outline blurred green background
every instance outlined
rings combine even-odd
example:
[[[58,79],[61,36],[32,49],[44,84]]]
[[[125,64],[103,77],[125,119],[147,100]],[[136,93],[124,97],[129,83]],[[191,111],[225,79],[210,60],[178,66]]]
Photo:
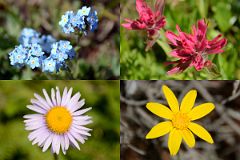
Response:
[[[118,79],[120,75],[119,54],[119,17],[120,11],[119,4],[119,0],[100,0],[96,1],[86,0],[0,0],[0,79],[69,79]],[[21,31],[25,27],[30,27],[43,34],[52,34],[57,39],[69,40],[77,52],[76,59],[68,63],[71,70],[71,75],[64,70],[58,74],[47,74],[40,71],[33,71],[29,68],[17,69],[10,65],[8,55],[18,43],[18,39],[20,35]],[[90,6],[97,10],[99,18],[99,23],[98,30],[80,39],[80,44],[77,44],[77,37],[73,34],[68,36],[62,32],[58,23],[61,19],[61,17],[66,11],[71,10],[76,11],[84,5]]]
[[[145,52],[145,43],[147,36],[146,31],[130,31],[120,26],[120,37],[121,41],[120,52],[121,79],[160,79],[164,80],[171,79],[179,79],[183,80],[194,79],[219,79],[223,80],[232,79],[240,79],[240,11],[240,0],[166,0],[166,4],[164,12],[167,22],[165,29],[160,31],[161,36],[151,51]],[[166,30],[171,30],[176,33],[176,24],[179,24],[182,30],[189,33],[192,25],[196,24],[197,20],[206,18],[209,23],[207,35],[208,39],[213,39],[216,35],[221,34],[228,39],[228,45],[224,48],[225,52],[221,54],[208,56],[216,65],[213,71],[203,70],[201,72],[197,72],[192,68],[188,69],[183,73],[169,77],[166,73],[172,66],[164,66],[163,62],[177,60],[168,55],[171,50],[164,35]],[[125,18],[136,19],[138,16],[135,6],[135,0],[133,1],[121,0],[121,24]],[[154,0],[145,0],[150,4],[154,4]]]
[[[114,160],[119,159],[120,151],[119,137],[120,115],[119,93],[120,87],[118,81],[0,81],[0,160],[52,160],[53,156],[50,151],[42,152],[40,147],[36,145],[33,146],[27,137],[29,132],[24,129],[23,116],[24,114],[35,113],[26,108],[26,105],[30,104],[30,99],[33,98],[33,94],[36,93],[42,95],[42,89],[45,88],[49,93],[51,88],[59,86],[62,94],[62,91],[66,85],[68,88],[73,87],[73,94],[79,91],[81,94],[81,98],[85,98],[86,103],[83,108],[92,107],[92,110],[91,110],[85,114],[92,116],[94,122],[86,127],[94,129],[91,132],[92,136],[87,140],[85,144],[80,144],[80,151],[71,147],[70,148],[65,156],[61,153],[60,156],[60,160]]]

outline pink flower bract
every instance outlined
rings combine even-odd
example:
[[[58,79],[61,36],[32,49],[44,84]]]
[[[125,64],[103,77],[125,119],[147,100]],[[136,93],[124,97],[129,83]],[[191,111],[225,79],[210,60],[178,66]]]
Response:
[[[166,23],[165,18],[162,14],[165,2],[165,0],[157,0],[155,4],[155,9],[153,10],[150,8],[144,0],[136,0],[136,9],[139,15],[139,18],[136,20],[125,19],[125,23],[122,24],[123,27],[130,30],[146,30],[148,35],[148,38],[146,50],[147,50],[152,47],[155,42],[159,36],[159,30],[164,27]]]
[[[194,66],[197,71],[201,70],[205,67],[210,67],[212,66],[212,62],[208,59],[208,55],[211,54],[218,54],[224,52],[223,47],[227,44],[227,40],[224,38],[221,39],[222,35],[219,35],[211,41],[207,40],[206,34],[207,32],[207,25],[204,20],[199,20],[198,22],[198,26],[193,25],[191,34],[183,33],[178,25],[176,27],[179,33],[179,35],[174,34],[173,32],[169,31],[166,32],[166,36],[169,40],[171,45],[175,47],[175,48],[171,53],[171,54],[174,58],[175,57],[180,59],[174,62],[170,62],[167,64],[177,64],[176,66],[171,69],[168,73],[168,74],[172,74],[179,73],[183,71],[187,68],[193,66]]]

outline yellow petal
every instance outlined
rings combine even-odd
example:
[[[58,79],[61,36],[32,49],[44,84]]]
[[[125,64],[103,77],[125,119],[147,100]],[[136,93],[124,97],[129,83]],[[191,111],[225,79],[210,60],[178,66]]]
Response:
[[[191,120],[195,120],[203,117],[212,111],[215,107],[213,103],[205,103],[203,104],[202,104],[193,108],[189,113],[188,115]]]
[[[169,105],[169,106],[174,113],[178,112],[179,110],[179,106],[178,101],[176,97],[170,88],[169,88],[165,85],[163,85],[162,88],[162,90]]]
[[[194,123],[191,122],[188,127],[191,131],[199,137],[207,142],[212,144],[213,142],[213,140],[211,136],[206,129],[201,126],[201,125]]]
[[[172,156],[176,155],[179,150],[182,140],[182,136],[180,131],[174,128],[171,132],[170,131],[168,142],[168,147],[171,155],[174,155]]]
[[[172,123],[168,121],[167,122],[163,122],[158,124],[154,126],[146,136],[146,139],[152,139],[157,138],[166,134],[172,130],[173,126],[172,128]]]
[[[181,103],[180,110],[182,113],[187,113],[191,110],[194,105],[197,94],[197,91],[196,90],[192,90],[188,92],[184,97]]]
[[[172,119],[173,115],[173,112],[167,107],[163,105],[158,103],[150,102],[151,103],[147,103],[146,108],[147,106],[147,109],[151,111],[153,113],[160,117],[168,119]]]
[[[187,145],[191,148],[195,146],[195,140],[194,136],[190,130],[186,129],[181,131],[182,132],[182,136]]]

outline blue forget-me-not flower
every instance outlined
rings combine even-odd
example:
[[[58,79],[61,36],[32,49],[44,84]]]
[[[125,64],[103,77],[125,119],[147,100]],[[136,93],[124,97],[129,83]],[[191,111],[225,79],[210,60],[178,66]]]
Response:
[[[62,14],[61,20],[59,23],[59,24],[61,27],[63,32],[67,34],[69,34],[75,31],[82,33],[83,33],[86,35],[89,29],[92,32],[97,29],[98,24],[98,20],[97,11],[90,7],[83,6],[82,8],[78,10],[76,14],[72,11],[67,11],[63,16]]]
[[[42,35],[36,31],[30,28],[24,28],[21,33],[19,40],[21,44],[15,48],[12,52],[9,53],[10,64],[17,67],[23,67],[24,65],[28,65],[29,67],[33,69],[37,68],[42,69],[43,72],[58,72],[62,66],[63,70],[66,66],[65,62],[67,59],[71,59],[75,57],[75,52],[69,41],[65,41],[61,40],[57,42],[55,38],[54,38],[50,35]]]

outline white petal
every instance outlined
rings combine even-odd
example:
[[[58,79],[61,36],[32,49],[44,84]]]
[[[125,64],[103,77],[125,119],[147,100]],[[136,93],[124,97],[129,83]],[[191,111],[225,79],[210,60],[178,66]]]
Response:
[[[68,101],[70,101],[73,89],[74,88],[70,88],[70,90],[68,92],[66,97],[67,97],[65,100],[65,104],[64,102],[63,106],[68,105],[66,104],[70,102]]]
[[[41,137],[39,140],[38,145],[41,146],[43,145],[44,141],[46,141],[46,140],[50,135],[50,133],[48,132],[43,133],[45,134],[41,134],[43,135],[39,137]]]
[[[47,102],[49,106],[53,106],[53,105],[50,98],[49,97],[47,92],[44,88],[43,90],[43,93]]]
[[[72,115],[76,116],[81,115],[92,109],[92,107],[88,107],[90,108],[82,109],[73,113]]]
[[[73,127],[70,129],[74,132],[78,133],[82,135],[91,136],[91,134],[86,131],[77,129]]]
[[[57,106],[57,104],[55,96],[55,91],[52,87],[51,92],[51,96],[52,102],[54,106],[52,107]]]
[[[45,112],[48,112],[40,107],[33,105],[27,105],[27,108],[36,112],[43,114],[47,113]]]
[[[77,116],[73,117],[73,120],[80,120],[84,121],[91,120],[91,117],[86,115],[87,116]]]
[[[84,144],[85,142],[85,141],[82,136],[73,130],[70,130],[71,135],[77,140],[81,143]]]
[[[73,109],[72,108],[71,113],[74,112],[82,107],[85,103],[85,99],[82,99],[82,100],[78,102],[75,104],[74,103],[75,108],[74,106]]]
[[[64,135],[65,145],[65,149],[66,151],[69,147],[69,139],[67,135],[67,134]]]
[[[60,106],[61,106],[61,98],[60,91],[58,87],[56,87],[56,95],[57,105]]]
[[[43,127],[38,129],[37,129],[33,131],[28,135],[28,139],[31,141],[32,141],[36,138],[37,138],[38,135],[42,133],[43,133]]]
[[[76,125],[73,124],[72,127],[76,127],[74,128],[87,131],[91,131],[92,129],[82,126]]]
[[[70,110],[72,110],[73,106],[74,108],[74,103],[75,105],[78,101],[80,97],[81,96],[79,92],[75,94],[66,105],[69,109]]]
[[[32,99],[30,100],[32,104],[41,108],[45,110],[48,110],[47,107],[38,100],[36,99]]]
[[[83,121],[81,120],[75,120],[74,119],[73,124],[78,125],[87,125],[93,122],[92,121],[92,120]]]
[[[65,87],[63,93],[62,97],[61,106],[65,106],[67,97],[67,87]]]
[[[28,114],[26,115],[25,115],[22,117],[26,120],[37,120],[45,118],[44,117],[44,115],[42,114]]]
[[[45,124],[37,124],[39,125],[31,124],[27,125],[27,123],[25,129],[28,130],[34,130],[45,126]]]
[[[44,152],[48,149],[52,142],[53,136],[53,134],[51,134],[47,139],[45,142],[45,143],[42,150]]]
[[[34,93],[35,98],[36,98],[42,103],[46,110],[49,109],[50,109],[51,106],[48,104],[46,100],[41,97],[41,96],[36,93]]]
[[[59,138],[61,139],[60,142],[61,148],[64,155],[66,154],[65,146],[65,142],[64,135]]]
[[[70,133],[67,133],[67,135],[70,141],[76,148],[80,150],[80,148],[77,142]]]

